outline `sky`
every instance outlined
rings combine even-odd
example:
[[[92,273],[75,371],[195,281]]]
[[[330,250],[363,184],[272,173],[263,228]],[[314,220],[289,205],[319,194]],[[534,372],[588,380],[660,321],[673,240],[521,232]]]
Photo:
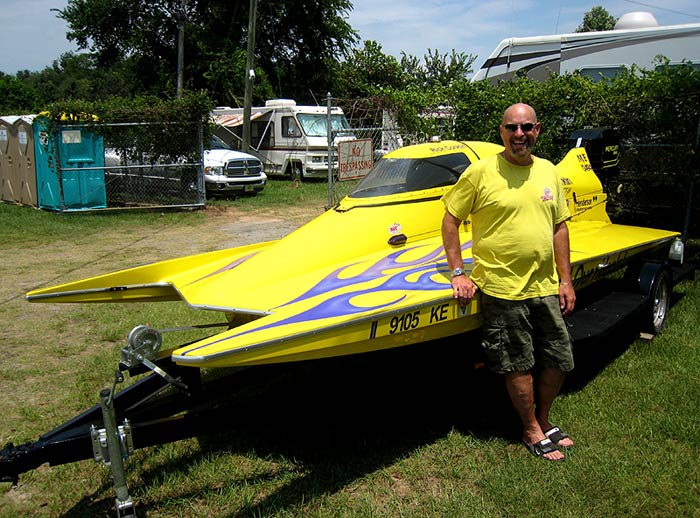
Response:
[[[558,0],[487,0],[351,0],[354,6],[348,21],[364,40],[373,40],[381,44],[384,53],[400,58],[402,52],[422,58],[430,48],[444,54],[454,50],[477,56],[474,67],[478,68],[503,38],[542,35],[573,32],[581,22],[585,13],[600,4],[616,18],[630,11],[650,11],[661,25],[688,23],[700,23],[700,2],[696,0]],[[20,70],[40,71],[49,66],[65,52],[78,50],[77,46],[66,39],[67,26],[51,9],[64,9],[68,0],[0,0],[0,72],[14,74]]]

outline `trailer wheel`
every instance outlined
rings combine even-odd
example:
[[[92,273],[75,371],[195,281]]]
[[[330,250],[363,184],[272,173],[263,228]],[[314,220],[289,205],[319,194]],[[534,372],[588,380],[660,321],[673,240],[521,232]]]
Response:
[[[663,329],[670,306],[672,287],[671,279],[669,273],[666,269],[660,269],[657,273],[652,283],[650,294],[651,303],[645,325],[648,331],[658,334]]]
[[[637,271],[637,286],[642,293],[649,296],[649,303],[644,315],[642,323],[642,330],[649,333],[659,334],[663,328],[671,303],[671,295],[673,292],[673,285],[671,282],[671,276],[665,265],[658,263],[644,263]]]
[[[649,302],[642,316],[641,331],[657,335],[662,330],[669,310],[673,286],[669,269],[663,262],[651,262],[639,262],[629,265],[625,274],[624,278],[628,288],[648,296]]]

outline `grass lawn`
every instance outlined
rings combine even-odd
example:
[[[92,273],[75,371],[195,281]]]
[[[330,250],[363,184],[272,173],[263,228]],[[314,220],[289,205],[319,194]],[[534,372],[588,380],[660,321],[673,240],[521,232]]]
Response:
[[[665,330],[650,342],[637,339],[627,328],[597,344],[575,349],[577,365],[554,409],[552,419],[577,441],[564,462],[553,463],[533,458],[519,442],[520,428],[498,377],[469,367],[475,341],[453,339],[377,353],[249,370],[246,385],[232,388],[220,418],[231,426],[209,435],[139,450],[126,461],[129,489],[141,517],[541,517],[700,517],[700,311],[700,279],[678,284]],[[230,233],[254,216],[266,228],[292,220],[291,227],[321,210],[328,200],[324,184],[299,185],[273,181],[269,189],[257,197],[214,201],[207,211],[191,212],[58,215],[0,203],[0,322],[4,356],[0,366],[0,444],[28,442],[96,403],[100,389],[111,385],[120,350],[130,329],[138,323],[157,322],[160,328],[200,316],[177,303],[81,306],[26,303],[22,294],[35,287],[222,246],[246,237]],[[0,517],[114,516],[114,494],[109,469],[90,460],[53,467],[45,465],[22,475],[18,487],[0,483]]]

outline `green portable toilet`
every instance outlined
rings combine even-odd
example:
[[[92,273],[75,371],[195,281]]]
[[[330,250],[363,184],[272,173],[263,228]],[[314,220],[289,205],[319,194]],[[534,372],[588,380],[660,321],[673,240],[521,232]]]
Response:
[[[54,129],[50,129],[48,117],[39,114],[32,123],[33,131],[36,167],[37,195],[40,208],[65,211],[107,208],[104,170],[104,146],[102,137],[83,125],[68,123]]]

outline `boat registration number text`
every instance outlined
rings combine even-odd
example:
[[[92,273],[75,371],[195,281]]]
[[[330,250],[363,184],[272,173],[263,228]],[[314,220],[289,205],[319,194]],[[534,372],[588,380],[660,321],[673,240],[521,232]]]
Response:
[[[450,302],[447,302],[424,309],[419,309],[399,314],[372,322],[370,330],[370,338],[395,334],[409,331],[465,316],[469,313],[468,308],[461,308],[458,304]]]

